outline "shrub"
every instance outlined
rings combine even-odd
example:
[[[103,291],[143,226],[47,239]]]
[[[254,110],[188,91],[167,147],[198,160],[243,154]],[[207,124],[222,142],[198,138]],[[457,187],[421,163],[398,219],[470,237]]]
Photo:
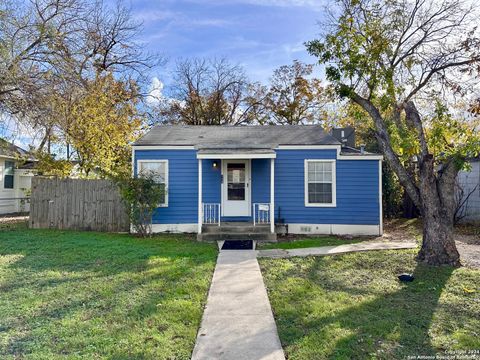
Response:
[[[152,232],[152,217],[154,212],[158,207],[164,197],[165,193],[164,186],[155,182],[155,174],[151,172],[142,174],[142,176],[133,178],[130,177],[117,180],[122,198],[125,203],[129,218],[135,232],[142,237],[150,236]]]

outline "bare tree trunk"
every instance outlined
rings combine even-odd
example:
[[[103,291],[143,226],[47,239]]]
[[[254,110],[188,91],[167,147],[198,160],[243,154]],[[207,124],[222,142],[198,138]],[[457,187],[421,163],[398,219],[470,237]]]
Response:
[[[459,266],[460,264],[459,254],[456,248],[453,233],[453,225],[450,218],[446,218],[436,209],[425,206],[422,213],[423,217],[423,238],[421,250],[418,254],[417,259],[430,265],[446,265]]]
[[[453,164],[446,164],[443,171],[439,171],[438,177],[435,176],[433,155],[426,155],[419,164],[419,185],[422,205],[421,208],[423,223],[423,240],[421,249],[418,255],[419,260],[431,265],[445,265],[460,266],[460,258],[454,240],[453,231],[455,202],[454,193],[454,183],[456,176],[456,172]]]

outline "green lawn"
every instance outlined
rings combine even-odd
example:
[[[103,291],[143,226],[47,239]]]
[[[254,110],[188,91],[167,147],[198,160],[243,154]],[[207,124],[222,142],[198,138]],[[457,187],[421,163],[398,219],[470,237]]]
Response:
[[[415,250],[347,254],[338,256],[279,259],[259,259],[283,346],[289,359],[404,359],[408,356],[431,355],[444,350],[463,349],[480,350],[480,271],[466,268],[455,269],[448,267],[433,268],[415,264]],[[414,273],[416,279],[413,283],[405,284],[399,282],[396,276],[405,271]]]
[[[357,243],[366,240],[361,238],[353,239],[349,239],[338,237],[328,236],[323,237],[315,237],[295,240],[287,241],[281,241],[277,243],[257,243],[257,249],[289,249],[304,248],[313,247],[330,246],[346,244]]]
[[[216,259],[217,251],[215,245],[196,242],[184,236],[170,235],[143,240],[126,235],[24,229],[11,226],[0,228],[0,358],[21,358],[44,359],[66,358],[159,359],[189,359],[193,348]]]

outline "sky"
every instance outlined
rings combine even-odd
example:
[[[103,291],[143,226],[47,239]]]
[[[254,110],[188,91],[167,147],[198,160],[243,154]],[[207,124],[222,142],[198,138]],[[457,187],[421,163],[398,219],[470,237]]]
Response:
[[[289,64],[296,59],[309,63],[315,63],[315,59],[306,52],[304,42],[316,38],[320,30],[318,23],[324,12],[322,1],[316,0],[159,0],[151,1],[131,0],[130,4],[134,18],[143,23],[143,32],[139,39],[148,51],[162,55],[168,60],[167,64],[156,69],[152,74],[153,86],[168,87],[171,77],[171,70],[177,58],[199,57],[203,58],[224,57],[233,63],[242,65],[251,81],[266,82],[274,70],[282,65]]]
[[[308,63],[315,63],[315,59],[306,52],[304,42],[317,38],[320,31],[319,21],[325,12],[324,4],[326,0],[123,0],[124,5],[130,6],[133,18],[143,24],[143,30],[137,40],[144,45],[147,51],[161,56],[167,60],[166,64],[153,69],[149,75],[151,79],[150,89],[151,99],[154,103],[164,96],[168,96],[171,72],[176,60],[180,58],[198,57],[202,58],[225,57],[232,63],[241,65],[251,81],[267,82],[274,69],[282,65],[290,64],[296,59]],[[5,125],[0,128],[0,136],[6,137],[25,147],[32,142],[31,134],[12,119],[3,121]],[[106,1],[112,5],[116,0]],[[15,134],[15,139],[10,137]]]

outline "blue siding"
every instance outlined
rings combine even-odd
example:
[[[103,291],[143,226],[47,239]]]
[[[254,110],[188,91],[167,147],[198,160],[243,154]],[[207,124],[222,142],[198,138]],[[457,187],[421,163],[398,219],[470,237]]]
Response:
[[[252,203],[270,203],[270,159],[252,159],[252,165],[251,163],[252,173]]]
[[[278,216],[278,208],[280,207],[282,218],[288,223],[327,224],[355,224],[374,225],[379,224],[378,160],[336,160],[337,196],[337,207],[305,207],[304,180],[304,159],[333,159],[337,156],[335,151],[321,150],[278,150],[275,165],[275,215]]]
[[[195,150],[135,150],[134,174],[137,173],[136,165],[138,160],[169,160],[169,182],[168,207],[162,207],[157,209],[152,220],[154,224],[168,224],[197,223],[198,219],[198,209],[197,205],[198,199],[198,163]]]
[[[204,203],[221,203],[221,160],[202,160],[202,170],[203,174],[202,181],[202,199]],[[213,162],[216,161],[218,165],[216,169],[213,166]]]
[[[304,207],[304,159],[336,159],[336,150],[277,150],[277,157],[275,161],[275,218],[280,207],[282,220],[289,223],[326,224],[352,224],[379,225],[378,160],[337,160],[336,164],[337,192],[337,207]],[[154,216],[154,223],[161,224],[196,223],[198,219],[197,201],[198,197],[198,163],[195,150],[135,150],[135,175],[136,173],[136,160],[142,159],[169,160],[169,205],[165,208],[158,208]],[[252,159],[252,202],[270,202],[270,159]],[[213,160],[203,160],[203,202],[221,203],[221,161],[217,160],[219,168],[213,168]],[[252,220],[246,218],[223,218],[223,220]]]

